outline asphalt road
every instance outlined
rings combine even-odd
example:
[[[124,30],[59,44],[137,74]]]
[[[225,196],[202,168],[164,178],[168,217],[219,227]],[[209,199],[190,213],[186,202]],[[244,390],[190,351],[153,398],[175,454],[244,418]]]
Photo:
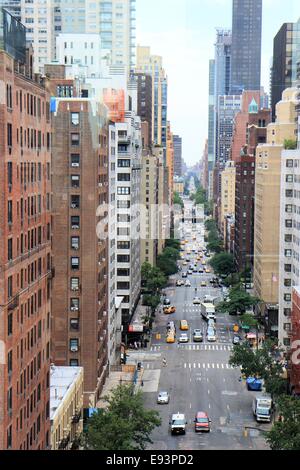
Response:
[[[147,352],[132,353],[143,362],[145,403],[148,408],[159,410],[162,421],[161,427],[155,430],[152,437],[153,443],[149,448],[153,450],[195,450],[230,449],[243,450],[268,448],[259,429],[268,429],[264,426],[258,425],[252,415],[252,394],[246,390],[245,382],[240,382],[240,370],[233,368],[228,364],[232,348],[234,318],[221,314],[217,314],[217,343],[208,343],[206,337],[207,326],[200,313],[200,305],[193,305],[194,294],[202,299],[206,295],[221,296],[221,290],[210,287],[209,280],[215,275],[211,274],[195,274],[189,277],[192,287],[172,287],[166,290],[167,297],[176,308],[176,313],[172,315],[165,315],[161,312],[157,315],[150,347]],[[165,339],[167,321],[173,320],[177,328],[177,341],[180,335],[179,322],[182,318],[188,321],[190,340],[189,344],[166,344]],[[172,414],[177,412],[184,413],[188,422],[186,436],[171,436],[169,429],[169,421]],[[193,420],[197,411],[206,411],[212,421],[210,434],[195,434]],[[156,405],[158,391],[169,391],[171,402],[167,405]],[[192,343],[192,330],[199,327],[204,333],[204,343]],[[197,243],[203,246],[204,226],[197,226],[198,239]],[[250,430],[247,438],[244,434],[245,426],[257,427],[258,430]],[[208,287],[199,287],[202,280],[208,281]],[[167,359],[167,367],[162,366],[163,357]],[[170,281],[181,277],[181,272]],[[159,333],[162,339],[157,339]],[[195,240],[190,245],[195,245]]]

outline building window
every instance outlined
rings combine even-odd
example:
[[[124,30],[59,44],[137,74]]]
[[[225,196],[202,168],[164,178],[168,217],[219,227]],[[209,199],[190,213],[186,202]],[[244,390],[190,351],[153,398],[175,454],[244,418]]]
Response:
[[[70,366],[73,367],[77,367],[79,366],[79,362],[78,359],[71,359],[70,362]]]
[[[118,255],[117,258],[117,262],[120,263],[130,263],[130,255]]]
[[[74,209],[79,209],[80,207],[80,196],[78,195],[71,195],[71,208]]]
[[[71,167],[75,168],[79,168],[80,164],[80,155],[78,154],[71,154]]]
[[[71,318],[70,321],[70,328],[71,330],[75,330],[78,331],[79,329],[79,319],[77,318]]]
[[[290,347],[291,343],[291,340],[288,338],[284,338],[283,341],[284,346],[289,347]]]
[[[117,192],[118,195],[130,195],[130,188],[128,187],[118,187]]]
[[[286,175],[286,182],[289,183],[293,183],[294,180],[293,175]]]
[[[288,198],[292,198],[293,196],[293,190],[289,190],[291,189],[287,190],[286,191],[286,197]]]
[[[73,352],[78,352],[79,348],[79,340],[76,338],[72,338],[74,339],[70,339],[70,351]]]
[[[284,294],[284,301],[289,302],[291,301],[291,294]]]
[[[70,310],[73,311],[79,311],[79,299],[77,298],[71,298],[70,303]]]
[[[286,228],[291,228],[293,227],[293,223],[291,219],[287,219],[289,220],[285,220],[285,224]]]
[[[118,159],[118,167],[121,168],[130,168],[131,164],[131,163],[130,159]]]
[[[79,250],[80,242],[80,238],[78,237],[71,237],[71,249],[75,250]]]
[[[119,173],[118,176],[118,181],[124,182],[123,181],[129,182],[130,180],[130,174],[128,173]]]
[[[291,273],[292,272],[292,268],[291,264],[286,264],[285,267],[285,272]]]
[[[78,216],[71,216],[71,228],[75,230],[75,229],[79,229],[80,227],[80,217]]]
[[[130,242],[128,241],[129,242],[125,241],[119,241],[121,242],[117,242],[117,248],[120,249],[130,249]]]
[[[288,249],[283,253],[285,253],[285,257],[292,257],[292,250]]]
[[[7,318],[7,335],[10,336],[13,334],[13,313],[10,313]]]
[[[291,313],[291,308],[285,308],[284,311],[284,316],[289,317],[290,317],[292,312]]]
[[[7,257],[8,255],[8,261],[12,261],[13,259],[13,239],[11,238],[9,239],[8,240],[8,252]]]
[[[71,115],[71,121],[72,125],[76,125],[75,126],[79,125],[79,113],[72,112]]]
[[[285,237],[285,242],[287,243],[291,243],[292,241],[292,235],[290,234],[286,234]]]
[[[284,282],[284,286],[287,287],[291,287],[292,286],[292,282],[291,279],[285,279]]]
[[[75,277],[72,277],[70,281],[71,289],[73,291],[79,291],[79,278]]]
[[[294,164],[293,160],[290,160],[290,159],[286,161],[286,167],[289,168],[293,168]]]
[[[80,144],[80,134],[78,133],[72,133],[71,136],[71,145],[74,146],[79,146]]]
[[[71,187],[74,188],[78,189],[80,186],[80,176],[78,175],[71,175]]]
[[[293,211],[293,205],[289,204],[290,205],[286,205],[285,210],[286,213],[292,213]]]
[[[79,261],[79,257],[71,257],[71,269],[74,270],[79,270],[80,263]]]
[[[9,276],[7,281],[8,297],[9,299],[12,298],[13,294],[13,277],[11,276]]]

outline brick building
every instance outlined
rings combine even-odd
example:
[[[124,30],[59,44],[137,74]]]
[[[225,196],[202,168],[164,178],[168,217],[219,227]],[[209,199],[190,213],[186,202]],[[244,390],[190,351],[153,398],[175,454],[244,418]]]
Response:
[[[108,341],[107,268],[107,241],[98,239],[96,229],[99,222],[103,223],[103,228],[107,233],[107,209],[104,205],[108,203],[108,123],[105,108],[92,99],[71,96],[67,98],[52,98],[52,119],[53,141],[52,149],[53,169],[52,173],[53,189],[53,239],[52,244],[56,275],[54,283],[55,296],[52,303],[52,361],[59,366],[84,366],[84,407],[94,407],[101,392],[107,373]],[[63,78],[51,79],[51,88],[61,97],[61,91],[70,86]]]
[[[50,444],[49,400],[50,344],[51,280],[53,272],[51,268],[51,172],[49,95],[46,90],[44,81],[37,74],[33,80],[32,67],[32,55],[28,50],[26,65],[0,49],[0,253],[0,449],[34,450],[48,448]],[[17,47],[18,51],[25,50],[25,42]]]
[[[290,378],[289,376],[290,381],[291,391],[296,395],[300,396],[300,355],[299,351],[300,331],[300,288],[294,286],[292,296],[292,327],[289,332],[289,336],[292,340],[291,347],[291,352],[292,352],[290,364]]]
[[[260,109],[254,97],[250,100],[253,93],[259,100],[259,92],[243,92],[242,103],[242,110],[236,117],[234,134],[232,146],[232,157],[236,164],[236,183],[235,206],[235,234],[234,249],[235,263],[239,273],[248,267],[252,268],[253,264],[254,246],[254,208],[256,152],[257,145],[266,143],[267,127],[271,120],[271,109]],[[246,106],[250,102],[249,104],[246,113]],[[244,142],[239,148],[238,153],[238,146]]]

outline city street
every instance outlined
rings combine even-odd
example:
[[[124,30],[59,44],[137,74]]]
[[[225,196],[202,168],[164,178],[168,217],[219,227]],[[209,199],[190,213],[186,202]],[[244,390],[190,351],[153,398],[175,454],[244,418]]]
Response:
[[[162,420],[162,426],[154,432],[152,449],[166,450],[219,449],[268,449],[260,429],[265,428],[257,424],[253,417],[252,410],[253,395],[247,391],[245,383],[240,381],[240,370],[229,366],[229,360],[232,348],[234,318],[221,314],[217,314],[217,342],[208,344],[206,336],[207,324],[201,317],[200,305],[193,305],[195,295],[202,300],[206,294],[221,298],[221,290],[210,287],[209,280],[215,275],[198,273],[188,276],[192,287],[171,287],[166,290],[166,296],[176,308],[176,313],[172,315],[164,315],[161,310],[156,319],[150,350],[145,353],[134,353],[143,364],[144,370],[144,383],[143,390],[147,407],[159,410]],[[171,436],[169,429],[169,421],[172,414],[177,412],[184,413],[188,422],[186,436]],[[197,411],[205,411],[212,421],[210,434],[195,434],[193,420]],[[176,344],[165,343],[166,326],[169,320],[174,321],[177,329]],[[189,325],[189,343],[177,344],[180,335],[179,322],[183,319],[187,320]],[[158,391],[169,391],[171,400],[168,405],[156,405]],[[203,343],[194,343],[192,336],[195,328],[202,329],[204,338]],[[197,226],[197,232],[201,234],[197,241],[203,245],[204,225]],[[181,271],[170,280],[175,285],[176,279],[181,279]],[[258,429],[252,430],[245,436],[245,425]],[[199,287],[203,280],[207,281],[207,287]],[[168,365],[163,367],[162,362],[165,357]],[[191,253],[191,263],[195,256]],[[196,242],[192,241],[189,245],[193,246]],[[189,266],[183,266],[184,272]]]

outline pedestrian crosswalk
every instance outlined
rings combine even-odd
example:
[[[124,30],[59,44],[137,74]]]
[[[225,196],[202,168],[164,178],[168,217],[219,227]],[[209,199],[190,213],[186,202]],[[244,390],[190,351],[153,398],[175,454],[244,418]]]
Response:
[[[189,370],[195,369],[212,370],[230,370],[237,369],[234,367],[227,363],[211,363],[201,362],[197,362],[195,363],[184,363],[183,367],[185,368],[183,369],[191,369]]]
[[[229,352],[233,350],[233,346],[232,345],[222,344],[200,344],[179,344],[178,343],[177,348],[182,350],[205,351],[229,351]],[[153,345],[150,350],[153,351],[159,351],[163,349],[161,345]]]

